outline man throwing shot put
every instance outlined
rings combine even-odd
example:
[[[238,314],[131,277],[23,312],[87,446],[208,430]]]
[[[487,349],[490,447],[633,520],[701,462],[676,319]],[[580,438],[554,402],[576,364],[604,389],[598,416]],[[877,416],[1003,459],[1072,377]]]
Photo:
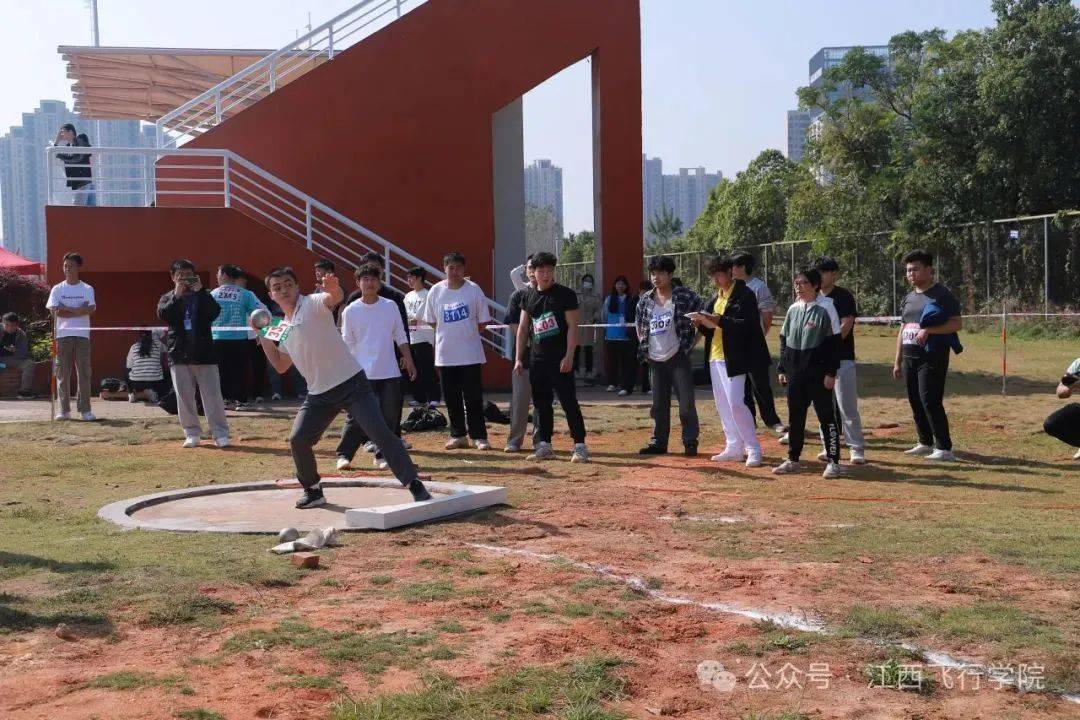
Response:
[[[326,504],[317,468],[313,447],[341,411],[348,411],[367,436],[378,446],[395,477],[408,488],[416,501],[432,499],[417,475],[417,470],[402,442],[387,425],[365,373],[346,345],[334,321],[333,310],[342,300],[343,294],[339,281],[332,272],[322,277],[322,292],[306,295],[300,294],[297,276],[291,268],[281,267],[271,271],[264,281],[271,297],[285,312],[281,323],[258,339],[268,360],[278,373],[284,373],[294,364],[308,383],[309,392],[296,417],[290,437],[290,444],[298,479],[305,491],[295,506],[301,510]]]

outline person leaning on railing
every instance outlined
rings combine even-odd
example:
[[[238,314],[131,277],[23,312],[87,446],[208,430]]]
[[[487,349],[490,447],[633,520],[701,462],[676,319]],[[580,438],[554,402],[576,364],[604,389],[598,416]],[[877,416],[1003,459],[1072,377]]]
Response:
[[[1044,429],[1050,435],[1069,445],[1080,448],[1080,403],[1071,403],[1048,416],[1044,423]],[[1056,389],[1058,398],[1065,399],[1070,398],[1080,380],[1080,358],[1076,358],[1069,367]],[[1073,460],[1080,460],[1080,450],[1073,456]]]

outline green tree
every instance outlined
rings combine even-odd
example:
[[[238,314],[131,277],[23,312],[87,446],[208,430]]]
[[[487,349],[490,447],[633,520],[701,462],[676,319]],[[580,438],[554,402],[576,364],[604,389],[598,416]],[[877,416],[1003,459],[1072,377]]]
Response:
[[[587,262],[595,259],[595,233],[591,231],[582,231],[578,233],[570,233],[563,239],[559,261],[565,263]]]
[[[681,219],[675,216],[671,208],[665,205],[660,213],[655,214],[648,224],[647,228],[648,234],[654,238],[653,242],[648,244],[648,249],[650,253],[670,251],[673,239],[683,234],[683,224]]]

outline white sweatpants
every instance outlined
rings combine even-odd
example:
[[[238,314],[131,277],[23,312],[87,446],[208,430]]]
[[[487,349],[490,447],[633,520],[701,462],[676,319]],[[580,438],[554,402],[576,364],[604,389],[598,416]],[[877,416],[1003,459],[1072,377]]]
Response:
[[[763,450],[756,436],[754,419],[744,401],[744,390],[747,376],[743,374],[728,378],[725,361],[710,361],[710,369],[714,400],[721,420],[726,440],[726,450],[742,451],[747,449],[752,453],[760,454]]]

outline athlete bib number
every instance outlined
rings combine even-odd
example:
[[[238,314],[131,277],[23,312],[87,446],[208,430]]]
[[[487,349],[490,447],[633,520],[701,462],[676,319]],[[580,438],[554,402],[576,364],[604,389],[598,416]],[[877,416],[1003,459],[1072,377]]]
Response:
[[[544,340],[558,335],[560,331],[556,318],[553,312],[546,312],[533,320],[533,335],[536,340]]]
[[[282,317],[274,317],[269,325],[259,330],[260,335],[269,340],[280,343],[284,341],[289,334],[293,326]]]
[[[674,312],[670,311],[662,314],[652,316],[650,322],[650,336],[663,335],[667,333],[673,324]]]
[[[239,290],[234,288],[223,288],[218,291],[216,298],[219,302],[238,302],[241,298]]]
[[[470,317],[468,304],[461,302],[453,304],[443,304],[443,323],[453,323],[466,320]]]
[[[901,336],[901,341],[903,345],[920,345],[917,341],[916,337],[921,328],[918,323],[907,323],[902,327]]]

